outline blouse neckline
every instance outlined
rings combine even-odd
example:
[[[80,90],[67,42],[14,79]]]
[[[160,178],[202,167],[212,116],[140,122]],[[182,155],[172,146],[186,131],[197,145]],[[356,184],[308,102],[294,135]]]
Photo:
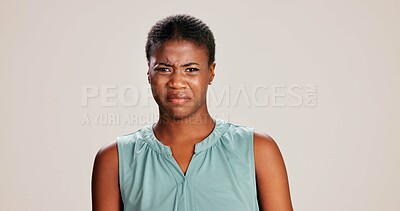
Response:
[[[206,150],[215,144],[221,137],[228,128],[228,126],[227,122],[221,119],[214,119],[215,124],[213,129],[211,133],[205,138],[201,141],[195,144],[195,152],[193,153],[197,154],[202,152]],[[164,145],[161,141],[157,139],[153,130],[153,126],[155,123],[152,124],[147,126],[143,128],[144,130],[144,138],[146,142],[152,149],[161,154],[168,155],[172,155],[172,151],[170,147],[166,145]]]

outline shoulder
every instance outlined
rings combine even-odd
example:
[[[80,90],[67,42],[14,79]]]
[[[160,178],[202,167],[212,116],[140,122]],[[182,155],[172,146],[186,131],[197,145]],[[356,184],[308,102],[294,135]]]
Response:
[[[283,158],[278,145],[272,137],[267,134],[258,131],[254,131],[254,136],[253,140],[254,148],[254,155],[256,171],[257,175],[263,175],[268,174],[274,172],[278,172],[281,170],[285,169]]]
[[[112,143],[112,144],[116,145],[114,147],[118,149],[123,149],[127,146],[131,146],[142,142],[146,139],[150,140],[152,135],[151,134],[151,125],[148,125],[141,128],[140,128],[133,132],[125,134],[121,136],[116,137],[116,141]]]
[[[240,124],[234,122],[230,122],[223,120],[220,121],[224,123],[225,124],[220,124],[222,125],[221,128],[223,135],[228,134],[229,136],[233,136],[243,138],[249,138],[253,136],[254,128],[251,127],[246,125]]]
[[[94,165],[101,168],[104,167],[108,168],[111,167],[117,167],[118,165],[118,150],[117,141],[113,141],[113,142],[106,145],[101,148],[97,153],[95,159],[95,163]]]
[[[116,140],[104,146],[98,151],[96,155],[95,162],[99,162],[103,163],[114,162],[112,163],[118,162],[118,158],[119,150],[123,150],[126,146],[135,145],[138,141],[139,140],[143,140],[143,131],[144,127],[133,132],[120,136],[116,137]]]
[[[274,139],[270,136],[268,134],[257,131],[254,131],[253,136],[254,136],[253,140],[254,146],[254,150],[256,154],[260,156],[265,155],[262,157],[265,157],[267,155],[272,156],[276,156],[278,152],[280,154],[278,145],[277,144]]]

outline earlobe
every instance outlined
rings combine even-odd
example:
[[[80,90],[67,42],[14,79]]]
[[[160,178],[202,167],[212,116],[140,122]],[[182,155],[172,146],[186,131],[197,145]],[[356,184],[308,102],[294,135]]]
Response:
[[[214,78],[214,74],[212,75],[211,76],[209,80],[209,84],[211,85]]]

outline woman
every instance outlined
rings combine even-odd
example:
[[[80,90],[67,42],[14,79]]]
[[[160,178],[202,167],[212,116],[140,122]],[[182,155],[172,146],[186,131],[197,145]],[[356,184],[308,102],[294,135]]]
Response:
[[[95,159],[92,182],[93,211],[136,210],[184,211],[188,210],[235,211],[288,211],[292,209],[286,170],[279,148],[270,136],[256,131],[252,128],[231,123],[211,117],[208,111],[206,101],[207,88],[213,82],[215,66],[214,60],[215,46],[213,34],[205,24],[192,16],[184,15],[174,15],[160,21],[149,32],[146,48],[146,54],[148,62],[148,81],[151,86],[153,96],[159,107],[160,118],[156,123],[129,134],[117,138],[117,140],[99,151]]]

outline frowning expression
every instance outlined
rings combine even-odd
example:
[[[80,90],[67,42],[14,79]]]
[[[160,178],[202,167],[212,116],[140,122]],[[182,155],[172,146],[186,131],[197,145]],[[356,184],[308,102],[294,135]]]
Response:
[[[205,48],[190,41],[182,40],[170,40],[165,42],[160,46],[152,48],[149,64],[148,77],[151,87],[153,96],[159,107],[160,115],[166,115],[170,118],[176,119],[180,119],[195,115],[207,114],[206,98],[209,82],[213,79],[215,64],[208,65],[208,54]]]

